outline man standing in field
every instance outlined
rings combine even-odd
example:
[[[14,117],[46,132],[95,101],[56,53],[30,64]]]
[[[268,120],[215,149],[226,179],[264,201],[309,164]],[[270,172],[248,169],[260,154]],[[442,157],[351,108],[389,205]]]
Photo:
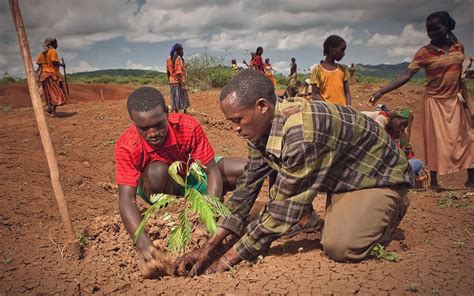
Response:
[[[290,86],[296,86],[297,84],[297,79],[298,81],[297,74],[297,66],[295,58],[291,58],[290,69],[289,80],[290,78]]]
[[[244,260],[253,260],[259,255],[268,251],[272,242],[286,233],[297,231],[311,223],[312,203],[318,192],[323,191],[328,193],[325,221],[321,243],[327,255],[335,261],[360,261],[367,257],[376,244],[387,244],[391,239],[392,232],[403,218],[409,203],[407,193],[414,180],[406,158],[403,153],[381,126],[366,116],[350,108],[319,101],[308,101],[302,98],[276,99],[272,83],[261,73],[245,70],[234,77],[223,89],[220,96],[220,105],[225,117],[234,124],[234,130],[247,140],[249,150],[248,163],[235,192],[227,204],[232,213],[231,217],[220,219],[217,235],[205,243],[202,248],[177,262],[181,271],[183,266],[192,274],[223,272]],[[258,218],[250,223],[247,218],[264,181],[270,175],[269,198]],[[212,262],[211,256],[218,250],[226,252],[225,241],[238,241],[219,260]]]
[[[351,63],[351,66],[349,68],[349,72],[350,78],[349,82],[351,85],[356,84],[356,68],[354,64],[355,63]]]
[[[207,193],[220,197],[228,191],[233,189],[245,166],[246,160],[242,158],[222,157],[215,157],[213,149],[199,123],[190,115],[178,113],[169,113],[162,95],[157,89],[150,87],[141,87],[132,92],[127,99],[127,109],[133,124],[120,136],[115,146],[116,178],[119,191],[119,207],[121,217],[126,229],[132,237],[140,222],[140,212],[136,204],[136,194],[149,204],[151,194],[160,193],[181,195],[180,188],[172,179],[168,173],[168,166],[175,161],[187,162],[189,156],[194,161],[200,161],[205,167],[203,172],[208,180],[207,186],[196,180],[191,180],[188,184],[201,193]],[[145,278],[156,278],[166,274],[168,265],[163,254],[153,246],[153,242],[143,233],[135,243],[140,254],[139,268]]]

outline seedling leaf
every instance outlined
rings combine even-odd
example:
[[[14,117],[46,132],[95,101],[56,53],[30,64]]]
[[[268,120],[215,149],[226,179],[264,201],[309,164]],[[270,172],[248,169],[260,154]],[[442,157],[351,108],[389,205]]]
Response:
[[[197,162],[193,162],[190,166],[189,173],[195,177],[199,182],[204,184],[207,185],[207,181],[204,176],[204,173],[201,167]]]
[[[182,168],[182,166],[183,162],[179,161],[175,161],[169,166],[168,171],[168,172],[174,181],[183,187],[185,187],[185,183],[181,176],[180,177],[179,172]]]
[[[164,194],[155,194],[150,197],[150,200],[155,200],[155,203],[148,208],[143,215],[142,221],[141,221],[134,234],[134,241],[136,242],[143,232],[146,225],[151,215],[155,210],[159,210],[163,207],[167,206],[172,203],[176,202],[176,197],[172,195]]]
[[[172,252],[180,252],[189,244],[190,240],[191,227],[188,216],[185,209],[179,215],[179,224],[172,230],[169,241],[169,247]]]
[[[215,216],[230,217],[231,213],[227,207],[222,203],[218,197],[212,195],[206,194],[207,195],[203,195],[203,196],[207,202],[212,208],[214,213],[218,215]]]
[[[187,192],[186,198],[191,202],[191,211],[195,212],[195,213],[199,214],[200,221],[205,224],[208,231],[211,235],[215,235],[217,228],[214,218],[216,214],[211,207],[206,201],[206,200],[197,190],[193,188],[189,188]]]

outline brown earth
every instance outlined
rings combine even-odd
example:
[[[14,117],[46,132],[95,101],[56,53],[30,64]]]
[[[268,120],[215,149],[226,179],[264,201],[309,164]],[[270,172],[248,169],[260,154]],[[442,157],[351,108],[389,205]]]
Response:
[[[85,249],[82,260],[73,259],[67,248],[60,218],[52,191],[45,157],[31,108],[15,108],[29,106],[29,98],[26,85],[0,87],[0,146],[3,152],[0,156],[0,240],[0,293],[9,295],[26,294],[108,294],[112,293],[179,294],[298,294],[406,294],[418,292],[422,294],[472,294],[474,287],[474,213],[472,203],[474,195],[463,187],[466,176],[465,172],[439,178],[442,184],[451,188],[450,192],[437,194],[426,191],[411,191],[412,204],[388,249],[398,253],[398,263],[373,258],[357,264],[336,263],[323,255],[318,234],[306,234],[276,241],[267,255],[254,264],[241,264],[231,272],[209,276],[186,278],[165,277],[161,280],[143,280],[136,265],[138,257],[130,239],[120,220],[114,176],[113,148],[115,140],[130,123],[125,107],[125,99],[132,88],[115,85],[71,85],[71,103],[59,108],[60,118],[47,118],[58,158],[63,186],[77,236],[81,236]],[[190,95],[195,115],[202,123],[217,153],[221,155],[246,156],[245,142],[236,136],[225,122],[217,103],[218,89]],[[404,104],[413,107],[417,116],[421,111],[422,87],[406,86],[384,97],[384,101],[391,108]],[[366,110],[365,101],[378,85],[357,85],[352,87],[354,108]],[[164,247],[169,228],[157,217],[150,228],[153,237]],[[420,115],[415,117],[412,137],[416,155],[421,156]],[[257,212],[265,200],[268,188],[264,187],[253,213]],[[325,199],[323,195],[315,200],[315,206],[322,214]],[[192,247],[202,244],[204,235],[197,232]],[[162,86],[163,94],[168,95],[167,86]],[[441,207],[443,202],[452,207]]]

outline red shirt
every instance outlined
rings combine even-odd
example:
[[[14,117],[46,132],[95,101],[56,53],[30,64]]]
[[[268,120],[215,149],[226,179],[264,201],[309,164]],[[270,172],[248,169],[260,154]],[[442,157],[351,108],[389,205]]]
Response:
[[[264,64],[261,56],[258,55],[257,54],[253,60],[253,65],[255,68],[257,70],[263,73],[265,72],[264,68]]]
[[[116,165],[116,181],[118,185],[124,185],[137,187],[139,177],[148,163],[154,161],[159,161],[169,165],[173,162],[178,160],[186,162],[190,154],[193,160],[198,160],[205,165],[214,158],[214,151],[198,121],[188,114],[170,113],[168,120],[168,133],[163,143],[159,148],[155,148],[148,144],[138,133],[134,125],[130,126],[120,137],[116,143],[114,153]]]

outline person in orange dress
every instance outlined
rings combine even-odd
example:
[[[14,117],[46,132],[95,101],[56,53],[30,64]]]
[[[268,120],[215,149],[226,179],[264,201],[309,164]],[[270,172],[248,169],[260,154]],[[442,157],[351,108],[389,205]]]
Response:
[[[264,68],[265,74],[272,82],[275,87],[275,85],[276,83],[273,71],[272,65],[270,63],[270,59],[268,58],[265,59]]]
[[[56,117],[56,107],[63,105],[67,102],[67,93],[65,89],[64,79],[59,70],[60,65],[64,67],[66,66],[60,62],[57,51],[58,43],[56,39],[52,37],[47,37],[42,44],[43,48],[41,52],[38,55],[36,62],[38,66],[38,80],[40,88],[40,92],[46,112],[52,117]]]
[[[405,72],[394,81],[375,92],[369,99],[368,104],[373,105],[385,94],[399,88],[410,80],[421,68],[425,69],[427,82],[423,102],[422,119],[424,162],[431,175],[430,189],[440,192],[444,189],[438,184],[437,176],[454,173],[463,169],[467,169],[468,178],[465,183],[466,188],[474,189],[474,145],[473,140],[470,136],[471,128],[468,116],[466,99],[462,94],[463,87],[461,78],[462,66],[465,59],[464,52],[464,46],[451,31],[455,29],[455,20],[445,11],[438,11],[429,15],[426,20],[426,29],[431,42],[417,51],[412,61]]]
[[[167,71],[170,87],[170,93],[172,105],[171,111],[175,113],[182,109],[184,113],[187,113],[187,109],[191,106],[190,105],[188,94],[185,82],[186,82],[186,74],[185,63],[183,58],[184,52],[183,46],[177,42],[171,49],[170,55],[167,59]]]

